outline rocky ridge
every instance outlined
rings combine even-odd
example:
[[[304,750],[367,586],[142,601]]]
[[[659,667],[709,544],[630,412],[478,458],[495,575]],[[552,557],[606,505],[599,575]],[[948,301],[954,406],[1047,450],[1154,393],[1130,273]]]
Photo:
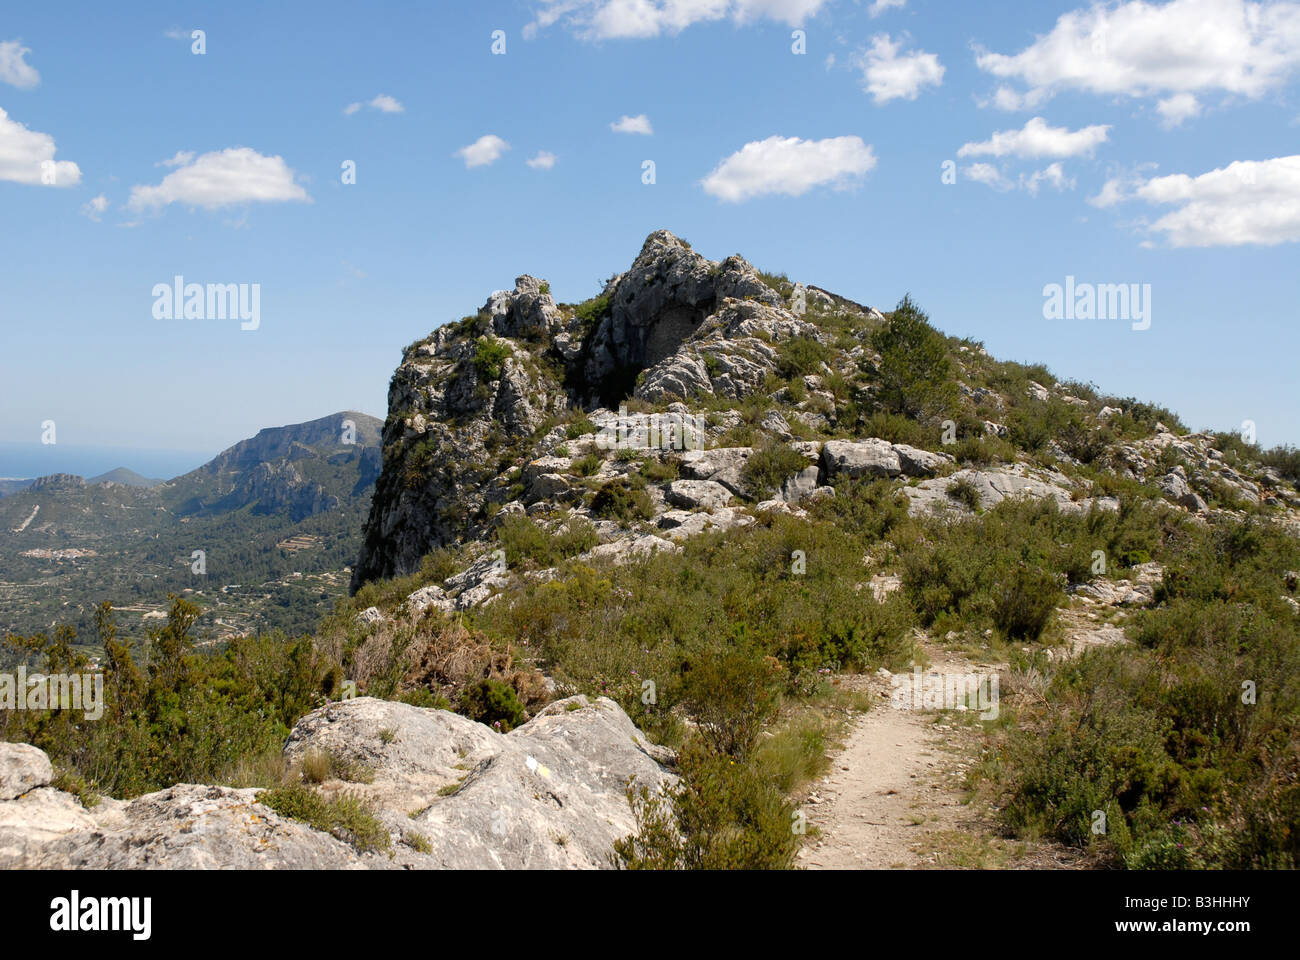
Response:
[[[487,600],[515,576],[492,558],[492,533],[507,517],[523,515],[558,533],[576,517],[591,522],[601,542],[581,559],[621,561],[675,547],[684,536],[747,525],[766,509],[795,514],[845,480],[883,478],[897,482],[914,513],[983,511],[1010,497],[1047,498],[1066,511],[1115,510],[1120,505],[1054,437],[1037,457],[1018,452],[1011,462],[960,463],[947,443],[925,449],[863,433],[860,411],[878,389],[881,358],[871,348],[871,333],[889,322],[881,312],[808,285],[762,273],[739,255],[712,262],[665,230],[650,234],[629,271],[611,278],[597,297],[576,306],[556,303],[545,281],[521,275],[512,290],[495,292],[475,315],[445,326],[408,348],[391,382],[383,461],[352,589],[370,580],[414,572],[424,556],[437,547],[468,544],[472,563],[445,582],[428,584],[409,600],[418,609],[462,610]],[[1090,467],[1141,484],[1174,507],[1209,519],[1211,490],[1248,505],[1277,507],[1279,522],[1295,524],[1300,493],[1274,470],[1231,467],[1210,434],[1176,433],[1158,422],[1144,437],[1110,443]],[[1025,400],[980,383],[993,362],[977,343],[950,341],[963,420],[1004,445],[1010,428],[999,420]],[[1077,407],[1086,430],[1096,433],[1129,413],[1105,399],[1088,399],[1030,380],[1027,401]],[[613,482],[644,489],[650,512],[633,522],[611,520],[592,507],[595,493]],[[749,461],[775,443],[804,458],[776,487],[754,490]],[[814,355],[802,374],[787,359],[797,346]]]

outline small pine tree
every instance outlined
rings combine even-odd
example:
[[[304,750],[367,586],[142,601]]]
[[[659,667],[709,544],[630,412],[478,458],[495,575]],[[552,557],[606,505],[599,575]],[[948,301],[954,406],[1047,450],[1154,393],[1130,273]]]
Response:
[[[881,355],[877,399],[886,411],[918,419],[937,419],[950,413],[957,404],[957,392],[945,339],[929,323],[927,315],[906,294],[896,307],[889,325],[872,334],[871,345]]]

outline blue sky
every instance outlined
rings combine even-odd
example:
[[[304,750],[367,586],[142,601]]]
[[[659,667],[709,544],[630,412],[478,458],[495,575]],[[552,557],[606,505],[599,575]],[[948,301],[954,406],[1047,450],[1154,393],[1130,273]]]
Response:
[[[1300,442],[1295,370],[1300,352],[1300,5],[1291,0],[1084,4],[837,0],[504,0],[468,3],[162,3],[10,5],[0,20],[0,392],[0,443],[39,443],[44,420],[56,421],[58,445],[191,450],[196,462],[259,429],[350,408],[384,416],[388,381],[404,345],[469,312],[524,271],[548,279],[558,300],[581,301],[634,258],[646,233],[667,227],[716,260],[737,251],[758,265],[886,309],[910,291],[944,332],[981,339],[996,357],[1045,362],[1059,375],[1174,407],[1192,427],[1232,428],[1253,419],[1263,445]],[[1079,282],[1150,284],[1151,328],[1136,331],[1126,319],[1045,320],[1043,287],[1070,276]],[[260,321],[155,319],[153,287],[180,274],[190,283],[260,283]],[[342,183],[343,162],[355,162],[356,183]],[[495,30],[505,31],[505,54],[492,53]],[[203,30],[204,54],[193,53],[192,30]],[[642,183],[645,160],[655,162],[655,183]]]

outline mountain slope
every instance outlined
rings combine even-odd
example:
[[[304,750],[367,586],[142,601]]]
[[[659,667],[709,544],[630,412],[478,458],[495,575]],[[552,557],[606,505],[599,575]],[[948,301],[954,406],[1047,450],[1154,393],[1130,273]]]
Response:
[[[356,412],[344,412],[307,423],[266,429],[226,450],[197,470],[151,487],[133,481],[131,471],[114,471],[90,482],[71,475],[45,477],[0,501],[0,629],[28,632],[48,628],[54,618],[74,622],[85,636],[94,604],[111,599],[129,623],[161,610],[169,593],[190,594],[215,612],[204,622],[216,636],[251,628],[306,631],[341,591],[343,572],[356,554],[361,524],[379,467],[378,420]],[[196,573],[196,551],[202,551],[202,572]]]
[[[598,496],[608,484],[627,486],[650,504],[639,525],[599,525],[602,540],[660,533],[679,520],[671,508],[723,506],[731,501],[746,514],[762,500],[792,504],[843,477],[896,477],[917,509],[987,507],[1012,494],[1048,497],[1068,508],[1115,507],[1120,489],[1203,513],[1210,508],[1290,510],[1298,505],[1294,459],[1274,458],[1229,436],[1187,433],[1172,412],[1129,398],[1106,397],[1089,384],[1057,383],[1045,368],[995,361],[977,342],[942,337],[909,300],[889,315],[811,286],[760,272],[738,255],[712,262],[666,230],[651,234],[629,270],[611,279],[599,296],[579,305],[555,304],[544,281],[520,276],[513,291],[495,292],[481,310],[409,346],[391,382],[383,464],[351,586],[417,570],[424,555],[445,545],[483,540],[511,513],[610,519]],[[649,416],[675,418],[702,451],[665,450],[669,429],[650,431]],[[635,432],[618,456],[591,435],[598,427]]]

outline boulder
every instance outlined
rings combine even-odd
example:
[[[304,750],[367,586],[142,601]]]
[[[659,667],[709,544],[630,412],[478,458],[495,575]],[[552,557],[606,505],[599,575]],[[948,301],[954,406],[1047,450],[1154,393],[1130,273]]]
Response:
[[[441,587],[434,585],[430,585],[417,590],[408,596],[406,602],[409,608],[414,614],[419,615],[431,608],[447,613],[453,612],[456,608],[455,602],[449,598]]]
[[[879,438],[856,442],[833,440],[826,443],[822,451],[822,463],[828,478],[898,477],[903,471],[899,455],[892,444]]]
[[[1192,512],[1203,512],[1207,510],[1207,506],[1203,499],[1192,490],[1182,466],[1178,466],[1158,481],[1158,486],[1167,497],[1177,504]]]
[[[686,451],[680,458],[681,473],[688,479],[711,480],[721,484],[737,495],[746,496],[748,491],[742,477],[743,468],[754,451],[748,447],[737,447]]]
[[[665,492],[665,497],[669,503],[688,510],[695,509],[713,510],[727,505],[733,497],[733,493],[720,483],[710,480],[676,480],[669,483]]]
[[[1058,473],[1046,477],[1036,476],[1020,464],[986,470],[961,469],[947,477],[924,480],[914,486],[903,487],[903,491],[910,501],[909,512],[914,516],[947,509],[966,510],[965,506],[949,495],[949,488],[963,480],[975,489],[980,508],[986,510],[1009,498],[1049,499],[1055,501],[1059,509],[1066,512],[1085,512],[1095,506],[1099,509],[1118,509],[1118,502],[1111,498],[1083,499],[1075,500],[1066,478]]]
[[[582,556],[588,559],[608,559],[617,565],[621,565],[645,558],[659,551],[667,550],[675,552],[681,551],[681,547],[669,541],[651,534],[647,534],[637,537],[629,537],[598,545]]]
[[[424,836],[432,847],[431,867],[461,869],[540,869],[609,867],[613,842],[634,830],[636,824],[625,792],[629,781],[658,792],[675,780],[660,764],[669,754],[651,744],[614,702],[603,697],[593,701],[581,696],[553,703],[522,727],[493,741],[494,752],[477,763],[456,792],[439,800],[408,821],[410,828]]]
[[[34,789],[48,785],[53,777],[53,768],[46,754],[37,748],[26,744],[0,743],[0,801],[14,799]]]
[[[526,500],[530,505],[539,502],[548,502],[555,503],[567,499],[571,490],[571,484],[567,478],[557,473],[545,473],[535,476],[527,489]]]
[[[786,503],[795,504],[812,495],[819,487],[820,470],[816,465],[807,467],[790,477],[783,484],[778,499]]]
[[[449,712],[365,697],[327,705],[297,722],[285,748],[285,758],[295,765],[310,753],[336,756],[372,773],[367,784],[328,780],[314,788],[326,795],[349,793],[364,801],[389,834],[389,849],[362,852],[345,840],[282,816],[258,800],[261,790],[182,784],[126,802],[108,799],[88,810],[70,795],[44,785],[0,801],[0,869],[26,868],[77,869],[502,869],[610,867],[613,843],[637,826],[625,792],[629,781],[660,792],[676,780],[663,765],[672,755],[649,741],[613,700],[576,697],[554,702],[508,735]],[[0,768],[25,782],[37,782],[50,761],[35,747],[5,744],[0,752]]]
[[[361,624],[371,624],[384,621],[386,618],[382,611],[377,607],[371,606],[358,613],[356,617],[356,621]]]
[[[893,450],[898,456],[902,472],[908,477],[922,477],[932,475],[944,466],[954,462],[954,458],[948,455],[940,453],[935,453],[903,444],[893,444]]]

